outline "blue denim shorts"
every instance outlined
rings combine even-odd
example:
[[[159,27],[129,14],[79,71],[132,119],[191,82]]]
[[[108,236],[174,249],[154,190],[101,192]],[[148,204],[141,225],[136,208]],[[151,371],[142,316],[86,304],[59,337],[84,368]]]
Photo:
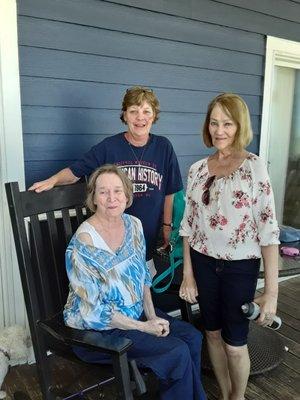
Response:
[[[249,322],[242,313],[241,308],[242,304],[253,300],[256,288],[260,264],[260,259],[252,259],[236,260],[230,261],[217,259],[202,254],[192,249],[191,250],[191,258],[199,295],[198,300],[205,330],[210,331],[221,330],[221,334],[224,341],[228,344],[234,346],[241,346],[246,344],[249,330]]]

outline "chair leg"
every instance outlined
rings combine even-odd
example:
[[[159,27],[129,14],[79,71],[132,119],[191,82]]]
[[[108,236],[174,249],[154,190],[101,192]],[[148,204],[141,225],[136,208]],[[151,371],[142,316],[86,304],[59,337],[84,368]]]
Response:
[[[139,396],[147,392],[146,385],[144,380],[138,368],[135,360],[131,360],[130,359],[129,364],[131,368],[132,376],[135,383],[136,389],[135,387],[137,395]]]
[[[133,396],[131,387],[129,369],[127,355],[125,352],[124,354],[120,355],[113,355],[112,359],[113,363],[114,372],[117,380],[121,397],[122,400],[133,400]]]
[[[47,354],[47,350],[44,344],[44,340],[43,335],[39,335],[36,345],[34,346],[36,361],[37,372],[41,389],[42,395],[43,400],[53,400],[54,396],[51,392],[51,371],[49,365],[49,360]]]
[[[182,320],[191,323],[193,323],[193,316],[192,311],[191,304],[187,302],[184,300],[180,299],[180,305]]]

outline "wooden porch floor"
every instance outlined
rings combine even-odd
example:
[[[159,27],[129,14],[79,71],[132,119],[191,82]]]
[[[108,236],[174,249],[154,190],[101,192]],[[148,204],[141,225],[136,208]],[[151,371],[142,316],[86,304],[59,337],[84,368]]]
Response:
[[[283,320],[283,324],[278,333],[282,338],[284,345],[288,348],[283,361],[276,369],[257,376],[250,377],[246,395],[247,400],[300,400],[300,309],[299,305],[300,289],[300,276],[280,283],[280,287],[278,307],[278,314]],[[3,389],[7,391],[8,400],[13,399],[13,394],[17,391],[23,391],[27,392],[32,400],[41,400],[41,395],[38,383],[35,366],[24,365],[11,368],[4,382]],[[71,386],[77,386],[95,374],[90,367],[86,368],[75,364],[67,364],[59,358],[53,359],[53,368],[55,380]],[[218,391],[213,373],[204,372],[203,377],[203,383],[208,395],[208,400],[214,400],[218,398]],[[107,399],[112,400],[116,398],[116,394],[112,385],[103,389],[99,398],[99,391],[85,397],[88,399]],[[150,376],[151,384],[149,393],[139,398],[145,400],[157,400],[156,387]]]

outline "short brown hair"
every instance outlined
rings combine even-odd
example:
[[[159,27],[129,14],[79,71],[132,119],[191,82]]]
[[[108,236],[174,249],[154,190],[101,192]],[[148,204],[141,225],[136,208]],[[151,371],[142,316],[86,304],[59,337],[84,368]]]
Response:
[[[152,109],[154,114],[154,118],[153,123],[154,123],[158,120],[159,116],[160,109],[159,102],[157,98],[152,89],[140,86],[134,86],[127,90],[123,99],[122,106],[122,111],[120,115],[120,118],[123,123],[126,123],[124,116],[124,112],[131,106],[136,105],[141,106],[145,101],[150,105]]]
[[[237,126],[237,131],[234,138],[233,147],[237,150],[241,150],[245,148],[252,141],[253,135],[249,111],[247,105],[243,99],[239,96],[235,94],[231,93],[224,93],[219,95],[212,100],[208,106],[207,113],[203,128],[203,138],[204,142],[207,147],[213,147],[211,136],[209,132],[210,117],[213,109],[218,104],[226,114],[234,121]]]
[[[121,180],[123,185],[124,191],[127,201],[126,208],[131,207],[133,200],[133,186],[131,181],[125,173],[119,168],[113,164],[105,164],[93,172],[89,179],[87,187],[87,195],[85,204],[91,212],[95,212],[97,208],[94,203],[94,197],[96,186],[96,182],[98,177],[103,174],[108,173],[112,173],[118,176]]]

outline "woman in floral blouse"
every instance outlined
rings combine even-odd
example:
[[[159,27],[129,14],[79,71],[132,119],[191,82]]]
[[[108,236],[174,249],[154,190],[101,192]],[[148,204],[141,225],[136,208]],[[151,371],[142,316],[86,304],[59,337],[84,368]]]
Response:
[[[187,190],[187,202],[180,233],[184,238],[184,272],[180,292],[181,297],[191,303],[199,301],[205,329],[210,357],[222,395],[222,400],[243,400],[250,371],[250,363],[247,346],[248,320],[242,315],[241,308],[242,304],[253,300],[259,271],[261,256],[264,262],[265,276],[264,294],[254,299],[261,306],[261,314],[258,323],[264,326],[271,324],[276,311],[278,288],[278,240],[279,232],[275,214],[273,195],[268,174],[263,161],[257,156],[244,150],[252,138],[252,133],[249,112],[246,103],[237,95],[227,93],[217,96],[209,105],[203,131],[204,144],[208,147],[215,147],[216,153],[192,165],[189,172]]]

